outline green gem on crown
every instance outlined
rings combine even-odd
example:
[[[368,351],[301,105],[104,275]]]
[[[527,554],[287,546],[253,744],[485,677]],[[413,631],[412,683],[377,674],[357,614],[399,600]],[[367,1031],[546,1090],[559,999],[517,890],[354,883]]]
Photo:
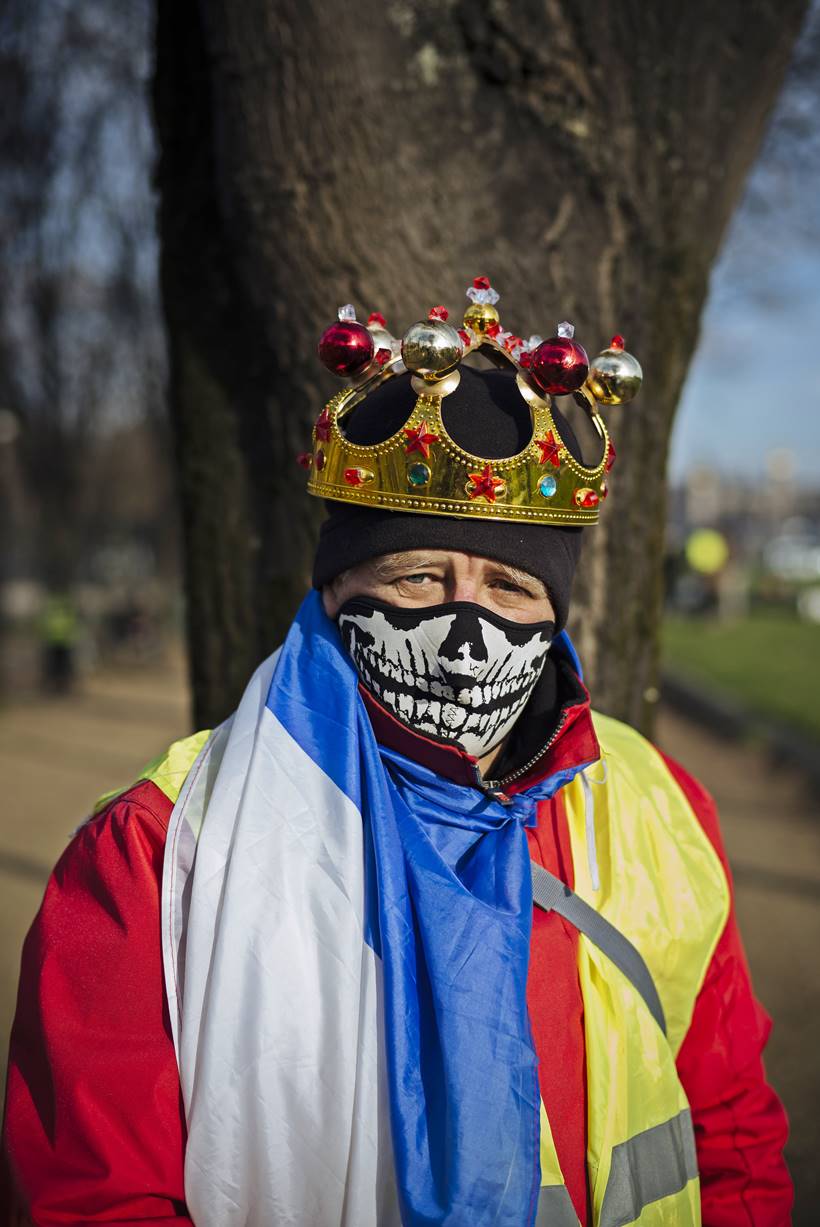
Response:
[[[414,486],[421,486],[425,485],[430,481],[431,475],[431,470],[428,465],[421,463],[416,463],[408,467],[407,473],[407,477],[410,484]]]

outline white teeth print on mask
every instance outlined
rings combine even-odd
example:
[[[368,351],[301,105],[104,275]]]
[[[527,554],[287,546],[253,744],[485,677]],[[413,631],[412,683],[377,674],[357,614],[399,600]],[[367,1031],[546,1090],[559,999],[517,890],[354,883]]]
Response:
[[[341,608],[338,619],[340,634],[364,684],[399,721],[420,733],[459,746],[475,757],[483,756],[500,744],[523,710],[542,671],[554,630],[554,622],[516,623],[471,603],[459,602],[416,610],[399,608],[365,598],[354,598]]]

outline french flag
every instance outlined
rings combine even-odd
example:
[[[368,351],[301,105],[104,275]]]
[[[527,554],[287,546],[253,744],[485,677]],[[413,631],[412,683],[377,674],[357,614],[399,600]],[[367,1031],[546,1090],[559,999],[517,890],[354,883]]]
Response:
[[[359,693],[357,674],[316,592],[307,597],[283,645],[254,675],[235,714],[212,735],[186,781],[170,822],[163,879],[163,945],[166,985],[187,1120],[186,1199],[197,1227],[427,1227],[532,1227],[539,1193],[539,1091],[525,998],[532,899],[525,826],[534,821],[537,797],[525,794],[506,807],[377,745]]]

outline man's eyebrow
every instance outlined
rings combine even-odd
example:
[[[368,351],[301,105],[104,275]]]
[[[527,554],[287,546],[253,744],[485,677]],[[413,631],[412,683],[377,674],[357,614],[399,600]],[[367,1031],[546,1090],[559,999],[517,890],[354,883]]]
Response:
[[[498,572],[522,588],[532,590],[533,588],[540,593],[546,595],[546,587],[542,580],[510,564],[498,562],[494,564]]]
[[[381,578],[405,571],[419,570],[435,565],[433,558],[428,554],[421,552],[402,552],[384,556],[372,562],[372,567],[376,577]]]

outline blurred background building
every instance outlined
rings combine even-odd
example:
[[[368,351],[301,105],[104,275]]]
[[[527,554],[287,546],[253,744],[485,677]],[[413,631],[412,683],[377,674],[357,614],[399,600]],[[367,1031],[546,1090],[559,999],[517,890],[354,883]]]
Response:
[[[159,297],[153,173],[156,151],[151,121],[152,7],[148,0],[9,0],[0,25],[0,764],[4,777],[0,869],[4,945],[0,953],[0,1040],[11,1019],[20,945],[52,862],[99,792],[127,781],[140,764],[186,728],[188,699],[182,656],[182,562],[166,393],[166,356]],[[776,1022],[770,1065],[793,1119],[791,1153],[801,1199],[795,1222],[816,1222],[819,1061],[812,1032],[820,995],[815,967],[820,925],[820,386],[816,356],[820,340],[820,5],[814,3],[756,164],[714,270],[700,340],[686,383],[670,453],[660,734],[719,797],[737,880],[739,907],[759,991]]]

